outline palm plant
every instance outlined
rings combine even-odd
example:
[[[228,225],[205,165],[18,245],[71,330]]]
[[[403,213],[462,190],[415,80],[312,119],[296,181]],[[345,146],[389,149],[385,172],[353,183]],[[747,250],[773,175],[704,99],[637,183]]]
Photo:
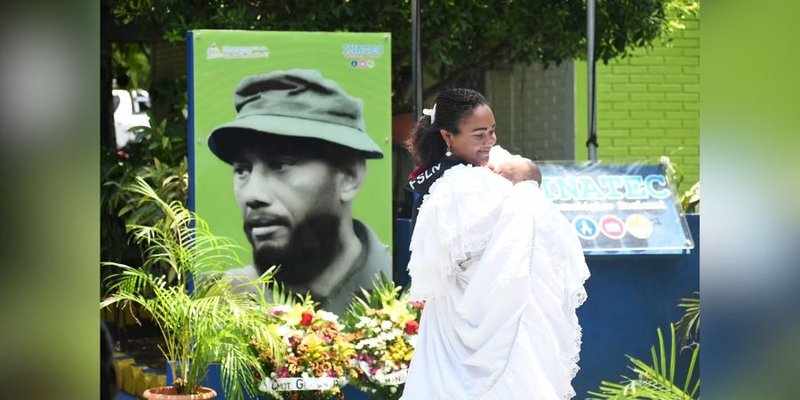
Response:
[[[621,383],[602,381],[600,385],[600,392],[589,392],[590,395],[598,396],[589,399],[603,399],[626,400],[644,399],[663,400],[688,400],[699,399],[700,378],[695,375],[695,370],[700,350],[700,343],[693,343],[690,347],[692,351],[691,358],[686,375],[683,380],[682,386],[677,380],[675,375],[677,348],[675,327],[671,323],[671,344],[669,354],[665,351],[664,339],[660,327],[658,331],[658,351],[654,345],[651,349],[652,363],[650,364],[627,355],[633,365],[630,369],[638,375],[637,379],[627,378]]]
[[[676,325],[677,332],[681,333],[682,339],[681,343],[685,346],[699,339],[700,325],[700,303],[699,292],[694,292],[697,297],[683,298],[677,306],[684,309],[684,313]]]
[[[700,353],[700,343],[695,343],[691,346],[692,352],[692,357],[682,385],[675,380],[675,373],[677,349],[675,338],[675,326],[670,323],[671,338],[672,338],[669,355],[665,352],[664,337],[661,333],[661,328],[658,329],[658,352],[654,346],[650,348],[652,363],[650,364],[627,355],[633,365],[630,369],[639,376],[635,379],[627,378],[621,383],[602,381],[600,385],[600,392],[590,392],[588,393],[597,396],[589,399],[603,399],[626,400],[644,399],[663,400],[688,400],[699,399],[700,379],[694,375],[697,358]]]
[[[240,265],[236,252],[237,246],[232,240],[214,235],[204,220],[184,207],[179,200],[165,201],[140,177],[130,189],[142,198],[139,202],[149,202],[160,210],[162,217],[147,225],[128,224],[128,230],[136,243],[144,248],[144,262],[139,268],[111,262],[103,263],[107,267],[113,267],[118,270],[107,278],[109,293],[100,303],[101,308],[117,303],[124,307],[135,305],[147,312],[161,332],[163,343],[159,348],[172,367],[173,387],[178,394],[196,394],[211,362],[221,363],[222,386],[228,398],[239,399],[255,393],[255,375],[264,375],[257,358],[249,349],[250,340],[256,339],[263,343],[274,343],[268,330],[258,328],[267,325],[267,316],[252,292],[242,289],[243,285],[267,285],[273,278],[274,270],[269,271],[257,279],[244,282],[225,275],[224,271],[232,266]],[[273,347],[272,351],[279,352],[281,348]]]

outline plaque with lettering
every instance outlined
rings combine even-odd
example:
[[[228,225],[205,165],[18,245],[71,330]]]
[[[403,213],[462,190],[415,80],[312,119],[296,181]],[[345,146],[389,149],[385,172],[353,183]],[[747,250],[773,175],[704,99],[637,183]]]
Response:
[[[673,187],[669,184],[662,165],[601,165],[579,166],[570,164],[539,162],[543,177],[541,187],[544,193],[571,223],[580,238],[585,254],[678,254],[687,252],[694,247],[693,241]]]

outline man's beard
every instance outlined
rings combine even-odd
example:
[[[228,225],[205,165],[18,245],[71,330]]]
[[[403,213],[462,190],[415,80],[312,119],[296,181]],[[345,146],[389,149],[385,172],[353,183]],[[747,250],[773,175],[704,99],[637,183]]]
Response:
[[[323,272],[340,252],[343,246],[339,231],[339,217],[333,214],[318,214],[309,217],[303,222],[294,227],[287,245],[282,248],[269,247],[258,249],[254,248],[253,256],[256,269],[262,274],[269,268],[275,264],[280,266],[275,276],[277,281],[292,285],[300,285],[307,284]],[[245,226],[246,233],[249,227]]]

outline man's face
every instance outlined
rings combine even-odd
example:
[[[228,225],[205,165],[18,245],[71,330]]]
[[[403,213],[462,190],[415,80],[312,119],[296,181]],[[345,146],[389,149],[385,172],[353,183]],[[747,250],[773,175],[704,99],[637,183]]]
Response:
[[[340,171],[324,161],[291,154],[287,151],[270,152],[269,147],[256,146],[244,146],[233,161],[235,196],[243,215],[245,234],[252,245],[257,264],[259,259],[266,263],[284,264],[293,260],[300,264],[310,264],[303,261],[303,255],[292,254],[311,245],[325,246],[325,243],[313,244],[308,240],[337,243],[338,218],[343,206],[339,193]],[[299,275],[285,280],[298,282],[309,278],[308,274],[314,272],[301,270],[312,266],[283,265],[281,272]],[[321,225],[326,225],[323,232],[319,232]],[[262,269],[270,265],[257,265]],[[324,268],[324,264],[313,269]],[[289,267],[294,271],[283,271]],[[310,229],[318,232],[309,234]]]

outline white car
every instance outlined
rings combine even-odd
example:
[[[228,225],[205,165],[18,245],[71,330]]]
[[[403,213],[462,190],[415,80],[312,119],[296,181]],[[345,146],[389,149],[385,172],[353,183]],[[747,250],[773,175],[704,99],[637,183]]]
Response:
[[[135,138],[135,133],[129,131],[131,127],[140,126],[150,126],[150,119],[146,112],[150,107],[150,101],[149,94],[146,90],[138,89],[127,90],[121,89],[112,89],[113,96],[115,131],[117,148],[122,148],[129,142]]]

